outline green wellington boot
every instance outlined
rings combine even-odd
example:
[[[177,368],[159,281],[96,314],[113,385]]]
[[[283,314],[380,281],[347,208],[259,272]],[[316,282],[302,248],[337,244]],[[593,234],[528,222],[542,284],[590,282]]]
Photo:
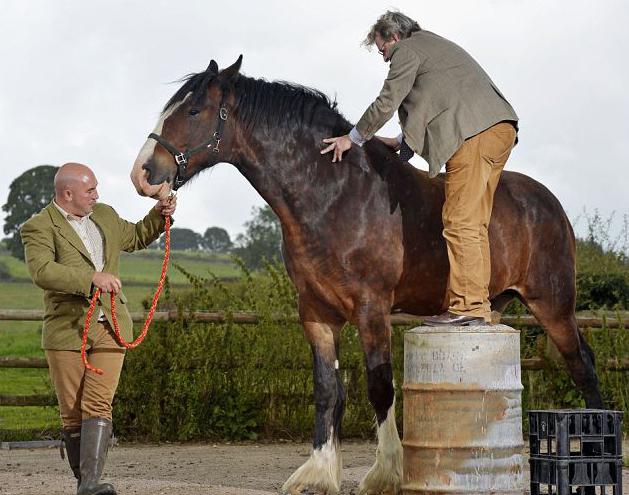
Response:
[[[80,451],[81,431],[81,427],[69,427],[61,429],[67,458],[71,469],[77,481],[77,488],[80,482]]]
[[[105,463],[110,440],[112,433],[112,424],[110,420],[102,418],[94,418],[83,420],[81,431],[80,458],[80,484],[76,495],[116,495],[116,492],[112,484],[100,482]]]

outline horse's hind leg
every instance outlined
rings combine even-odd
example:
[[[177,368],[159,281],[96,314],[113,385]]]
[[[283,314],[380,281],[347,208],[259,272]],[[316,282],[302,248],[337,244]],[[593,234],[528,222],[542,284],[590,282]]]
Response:
[[[548,335],[564,358],[570,375],[577,388],[583,396],[588,408],[604,408],[604,404],[600,393],[593,352],[583,337],[578,328],[573,304],[559,304],[555,301],[547,301],[540,298],[528,301],[524,295],[524,302],[545,329]]]
[[[361,482],[358,493],[365,494],[394,494],[399,493],[402,473],[402,446],[397,429],[395,417],[395,399],[391,358],[391,327],[388,311],[375,313],[365,310],[364,314],[359,316],[358,323],[361,340],[365,356],[368,387],[368,398],[376,412],[378,444],[375,463]]]
[[[338,337],[342,324],[336,324],[308,321],[303,321],[306,336],[311,346],[313,357],[314,392],[315,406],[315,424],[313,450],[309,459],[289,477],[282,488],[282,493],[298,494],[304,491],[330,495],[336,494],[340,491],[341,461],[339,442],[340,427],[344,408],[345,397],[338,369]]]

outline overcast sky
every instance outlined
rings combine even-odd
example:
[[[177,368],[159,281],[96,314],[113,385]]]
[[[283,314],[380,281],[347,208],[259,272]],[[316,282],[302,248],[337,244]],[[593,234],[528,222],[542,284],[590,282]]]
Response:
[[[77,161],[91,165],[99,179],[101,200],[115,207],[124,218],[137,221],[154,203],[137,195],[128,176],[133,162],[166,101],[179,86],[170,83],[191,72],[203,71],[213,57],[223,69],[243,53],[242,72],[249,76],[292,81],[319,89],[338,100],[339,110],[354,123],[379,92],[388,67],[377,54],[359,46],[368,29],[388,7],[396,8],[419,21],[421,26],[459,43],[478,60],[515,108],[520,118],[520,140],[506,168],[522,172],[542,182],[559,198],[572,220],[584,209],[620,216],[629,213],[629,161],[626,147],[629,134],[629,3],[624,0],[446,0],[400,1],[390,4],[366,0],[358,2],[318,0],[311,2],[247,1],[157,1],[1,0],[0,5],[0,148],[3,160],[0,181],[0,204],[5,204],[11,180],[32,166]],[[201,233],[209,226],[223,226],[234,236],[250,216],[252,206],[264,204],[256,192],[230,164],[219,164],[180,191],[177,227],[189,227]],[[399,131],[395,117],[379,134],[396,135]],[[428,170],[422,159],[413,158],[414,166]]]

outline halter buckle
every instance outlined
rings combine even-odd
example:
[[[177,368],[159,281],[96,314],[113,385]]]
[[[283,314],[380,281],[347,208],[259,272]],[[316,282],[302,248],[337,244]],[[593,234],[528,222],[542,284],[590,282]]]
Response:
[[[186,153],[181,152],[174,155],[174,158],[178,166],[179,165],[185,165],[187,162],[187,158],[185,154]]]
[[[216,153],[220,152],[219,146],[221,141],[221,139],[219,131],[218,130],[214,132],[213,137],[214,138],[216,142],[215,146],[212,151]],[[212,145],[211,144],[207,146],[209,147]]]
[[[228,112],[227,108],[223,107],[221,107],[219,111],[219,116],[221,120],[226,121],[228,117]]]

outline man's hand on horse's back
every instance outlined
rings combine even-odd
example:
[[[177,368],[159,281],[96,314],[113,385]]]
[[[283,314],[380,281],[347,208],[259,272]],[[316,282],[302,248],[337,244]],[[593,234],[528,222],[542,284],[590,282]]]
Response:
[[[342,161],[342,157],[343,153],[351,148],[352,142],[348,134],[343,136],[323,139],[323,143],[330,144],[319,153],[325,154],[333,150],[333,156],[332,161],[333,163]]]
[[[172,195],[164,199],[158,200],[154,208],[165,217],[173,215],[176,209],[177,199],[176,195]]]
[[[110,293],[118,294],[121,289],[121,283],[120,279],[109,273],[96,271],[92,278],[92,284],[103,292]]]

